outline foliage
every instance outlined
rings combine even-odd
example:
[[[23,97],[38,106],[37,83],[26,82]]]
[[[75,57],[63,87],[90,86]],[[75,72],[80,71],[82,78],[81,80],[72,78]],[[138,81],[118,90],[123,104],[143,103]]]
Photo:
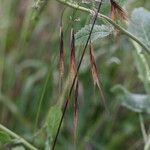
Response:
[[[131,23],[128,29],[130,31],[136,36],[139,37],[140,40],[145,43],[146,46],[147,44],[147,47],[150,47],[150,40],[149,42],[150,36],[150,12],[147,10],[141,7],[139,8],[137,8],[133,10],[131,17]]]
[[[0,131],[0,143],[9,143],[11,141],[11,137],[9,136],[10,135],[2,131]]]
[[[107,36],[112,33],[113,29],[113,27],[104,25],[95,25],[91,36],[91,42],[94,42],[96,40],[101,39]],[[75,37],[76,39],[76,45],[80,45],[81,44],[85,45],[86,41],[87,41],[88,37],[91,27],[91,25],[87,25],[84,27],[76,33]]]

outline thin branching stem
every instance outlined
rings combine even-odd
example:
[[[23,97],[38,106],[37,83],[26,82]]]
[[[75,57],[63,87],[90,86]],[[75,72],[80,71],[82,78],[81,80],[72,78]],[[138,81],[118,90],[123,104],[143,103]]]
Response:
[[[143,49],[144,50],[148,53],[150,54],[150,49],[135,36],[131,33],[116,23],[108,17],[107,16],[102,14],[98,14],[98,18],[102,18],[104,19],[111,24],[120,31],[124,34],[128,36],[130,38],[138,43]],[[93,10],[80,6],[76,3],[74,3],[64,0],[56,0],[59,2],[65,5],[81,11],[86,12],[92,14],[93,14]]]
[[[0,125],[0,130],[1,130],[5,132],[11,136],[12,137],[18,140],[19,141],[25,146],[29,149],[32,150],[39,150],[37,148],[32,145],[23,138],[18,135],[4,126],[1,124]]]
[[[52,148],[52,150],[56,149],[55,148],[55,147],[59,133],[62,123],[63,120],[66,112],[69,101],[70,100],[73,89],[76,82],[77,77],[81,64],[83,60],[84,55],[86,51],[88,44],[90,40],[93,29],[99,13],[102,3],[103,0],[101,0],[97,9],[97,12],[95,14],[91,29],[86,43],[81,56],[77,69],[77,70],[72,83],[71,86],[70,91],[69,89],[69,94],[66,100],[65,105],[62,116],[60,121],[59,126],[57,130],[56,137],[55,135],[54,142]]]

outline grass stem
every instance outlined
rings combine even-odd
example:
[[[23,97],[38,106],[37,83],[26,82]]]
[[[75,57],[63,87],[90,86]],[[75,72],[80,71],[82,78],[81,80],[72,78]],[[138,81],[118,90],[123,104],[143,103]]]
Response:
[[[14,138],[18,140],[24,145],[31,150],[39,150],[37,148],[32,145],[23,138],[18,135],[4,126],[1,124],[0,125],[0,130],[4,131],[5,132]]]

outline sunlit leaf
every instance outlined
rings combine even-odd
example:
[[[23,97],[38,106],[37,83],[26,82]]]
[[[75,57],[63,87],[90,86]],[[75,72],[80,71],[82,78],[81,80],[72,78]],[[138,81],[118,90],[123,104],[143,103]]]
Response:
[[[91,35],[91,42],[94,42],[95,40],[103,38],[111,34],[113,30],[114,29],[110,26],[102,25],[95,25],[93,29],[93,31]],[[89,25],[85,25],[85,27],[84,27],[75,34],[76,45],[85,44],[88,38],[91,28],[92,25],[91,24]]]

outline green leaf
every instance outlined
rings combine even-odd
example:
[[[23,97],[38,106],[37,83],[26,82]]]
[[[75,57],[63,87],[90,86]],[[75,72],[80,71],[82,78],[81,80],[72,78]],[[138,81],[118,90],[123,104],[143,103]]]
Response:
[[[56,106],[51,107],[49,111],[47,119],[47,124],[48,134],[52,139],[52,135],[53,137],[55,135],[59,125],[60,120],[62,115],[61,108],[59,106],[55,105]]]
[[[131,110],[132,111],[139,113],[145,112],[146,113],[150,114],[150,102],[148,100],[148,96],[146,95],[141,94],[131,93],[126,89],[122,86],[120,85],[116,85],[118,86],[114,86],[112,89],[112,92],[116,93],[119,100],[121,100],[121,102],[122,106],[123,106]]]
[[[113,28],[112,26],[100,25],[95,25],[93,29],[93,31],[91,35],[91,42],[93,42],[98,39],[103,38],[107,36],[112,33],[113,29]],[[89,25],[85,25],[85,27],[81,28],[82,29],[78,31],[75,35],[76,45],[85,44],[88,38],[91,28],[92,25],[91,24]]]
[[[131,17],[131,21],[129,25],[128,30],[141,40],[141,42],[143,42],[149,49],[150,47],[150,11],[147,10],[141,7],[139,8],[137,8],[133,10]]]
[[[0,143],[7,143],[11,141],[11,138],[6,132],[0,131]]]

